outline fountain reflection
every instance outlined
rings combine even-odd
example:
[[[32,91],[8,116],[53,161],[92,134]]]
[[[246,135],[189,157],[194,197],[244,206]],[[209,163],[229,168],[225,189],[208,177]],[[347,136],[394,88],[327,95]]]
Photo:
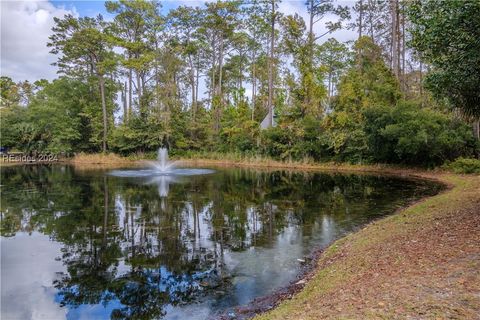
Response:
[[[128,170],[114,170],[110,172],[110,175],[120,177],[141,177],[164,176],[188,176],[210,174],[214,172],[214,170],[207,169],[191,168],[176,168],[176,165],[182,164],[179,162],[170,162],[168,159],[168,150],[165,148],[159,148],[157,154],[157,161],[142,161],[146,165],[152,169]]]
[[[79,173],[70,167],[27,166],[2,169],[1,235],[8,238],[10,246],[36,232],[48,236],[49,241],[34,242],[30,245],[52,245],[53,254],[37,257],[50,260],[57,253],[56,264],[36,263],[35,267],[50,266],[32,275],[41,278],[41,273],[57,271],[58,275],[44,278],[54,282],[49,289],[57,304],[64,307],[67,319],[125,318],[138,319],[178,318],[207,319],[227,308],[246,303],[295,279],[299,259],[308,254],[313,247],[326,245],[336,238],[358,226],[389,212],[413,198],[437,191],[429,184],[381,177],[308,173],[270,172],[234,169],[217,171],[213,174],[186,176],[164,174],[126,178],[107,175],[103,172]],[[17,297],[16,281],[7,281],[2,287],[1,316],[6,319],[9,314],[35,314],[41,311],[35,303],[13,304],[4,303],[10,295]],[[13,250],[2,250],[2,261],[28,264],[32,261]],[[23,291],[26,302],[39,300],[38,281],[31,280]],[[22,276],[7,268],[4,278]],[[31,250],[41,252],[37,246]]]
[[[155,176],[151,178],[150,178],[144,183],[147,185],[156,185],[157,187],[158,193],[161,198],[165,198],[168,196],[169,190],[169,186],[171,183],[175,183],[179,181],[175,176],[170,176],[162,175],[160,176]]]

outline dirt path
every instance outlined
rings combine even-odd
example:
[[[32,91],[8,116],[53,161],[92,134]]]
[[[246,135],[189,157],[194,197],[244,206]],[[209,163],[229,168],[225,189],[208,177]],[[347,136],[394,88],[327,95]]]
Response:
[[[421,173],[424,178],[436,178],[453,186],[451,190],[420,202],[395,215],[371,224],[360,231],[336,242],[319,259],[317,269],[302,291],[290,300],[285,301],[269,313],[259,316],[258,319],[480,319],[480,176],[436,175]]]

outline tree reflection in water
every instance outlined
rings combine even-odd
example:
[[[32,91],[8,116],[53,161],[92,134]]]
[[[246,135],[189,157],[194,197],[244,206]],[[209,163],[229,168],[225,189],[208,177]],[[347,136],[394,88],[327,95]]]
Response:
[[[358,225],[391,211],[408,200],[437,190],[429,184],[374,176],[336,175],[313,173],[272,172],[249,170],[223,170],[211,175],[186,177],[120,178],[109,176],[101,171],[81,172],[67,166],[28,166],[2,169],[3,182],[1,212],[1,232],[4,237],[14,236],[18,232],[38,231],[63,244],[61,259],[67,270],[53,285],[58,289],[57,298],[62,306],[73,307],[98,304],[113,306],[109,317],[147,319],[160,317],[165,314],[165,307],[185,304],[213,296],[223,297],[236,286],[233,279],[240,276],[227,262],[235,253],[258,248],[267,250],[274,247],[282,235],[295,234],[304,255],[311,249],[310,239],[317,239],[317,244],[324,245]],[[277,260],[265,258],[268,264]],[[255,259],[264,259],[256,254]],[[263,279],[257,278],[259,285]]]

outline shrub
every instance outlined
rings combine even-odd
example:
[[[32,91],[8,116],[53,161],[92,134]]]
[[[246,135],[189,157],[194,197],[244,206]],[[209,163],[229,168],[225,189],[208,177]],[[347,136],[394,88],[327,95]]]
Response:
[[[325,151],[325,144],[322,140],[322,130],[321,123],[312,117],[308,116],[302,119],[293,121],[281,121],[278,126],[262,130],[260,133],[261,143],[261,152],[267,156],[282,160],[300,160],[306,158],[318,160],[324,157]]]
[[[476,147],[470,126],[450,115],[432,109],[422,108],[414,104],[402,102],[395,107],[374,107],[364,110],[365,124],[365,130],[368,140],[369,149],[374,162],[399,163],[430,166],[440,164],[447,160],[452,160],[460,156],[473,154]]]
[[[459,158],[452,162],[448,162],[443,165],[443,168],[450,170],[451,170],[456,173],[462,174],[480,174],[480,160],[471,158]]]

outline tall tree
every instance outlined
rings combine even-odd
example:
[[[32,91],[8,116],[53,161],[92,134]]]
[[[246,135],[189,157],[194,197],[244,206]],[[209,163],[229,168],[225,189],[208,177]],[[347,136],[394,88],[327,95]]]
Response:
[[[163,27],[163,19],[160,13],[160,3],[157,1],[137,0],[133,1],[123,0],[118,1],[107,1],[105,4],[107,11],[115,15],[112,27],[114,36],[115,44],[124,50],[122,65],[126,68],[128,88],[128,112],[132,113],[133,95],[134,87],[137,97],[137,104],[141,115],[145,116],[148,106],[148,90],[147,86],[149,82],[158,78],[155,72],[155,62],[156,58],[155,51],[159,49],[159,33]],[[135,73],[135,79],[133,79],[133,73]],[[154,95],[157,88],[155,86]]]
[[[480,107],[480,2],[476,0],[414,0],[409,5],[407,12],[412,24],[410,31],[412,37],[410,44],[420,55],[421,60],[433,66],[425,81],[428,88],[438,97],[447,99],[453,107],[460,109],[464,114],[474,119],[474,130],[476,138],[480,139],[479,127]]]
[[[198,92],[201,68],[202,64],[202,57],[204,54],[204,47],[199,30],[202,20],[204,17],[204,12],[198,7],[181,6],[181,7],[171,11],[167,18],[168,25],[171,27],[172,36],[181,48],[181,55],[185,57],[188,65],[188,79],[191,91],[191,107],[192,117],[195,118],[197,112],[199,96]]]
[[[391,58],[391,67],[396,77],[399,78],[400,76],[400,38],[401,40],[400,33],[400,17],[399,0],[390,0],[391,22],[391,48],[390,46],[391,54],[390,52]]]
[[[298,79],[293,78],[290,82],[290,91],[294,107],[300,112],[296,114],[303,118],[307,115],[319,118],[323,113],[322,101],[326,94],[323,82],[323,72],[319,68],[318,63],[310,64],[314,57],[310,56],[310,49],[308,36],[304,20],[297,13],[293,16],[289,15],[282,20],[284,38],[282,43],[285,51],[293,57],[293,65],[298,75]]]
[[[391,33],[389,32],[391,15],[389,4],[390,6],[389,0],[357,0],[352,9],[355,13],[355,19],[348,24],[348,28],[357,30],[359,37],[366,35],[371,37],[375,44],[382,46],[386,44]]]
[[[270,0],[270,10],[269,14],[270,30],[270,34],[269,38],[270,42],[269,51],[268,74],[268,93],[267,108],[268,112],[267,117],[267,126],[272,128],[273,124],[273,118],[274,116],[273,112],[274,101],[273,103],[274,87],[274,75],[275,43],[275,37],[276,31],[275,26],[276,22],[279,17],[279,13],[277,11],[278,3],[279,1],[274,0]]]
[[[19,86],[9,77],[1,76],[0,79],[0,92],[1,98],[0,103],[0,107],[5,107],[7,108],[16,105],[20,104],[21,99]]]
[[[265,17],[267,16],[269,9],[263,0],[253,0],[245,10],[246,17],[244,20],[246,27],[246,31],[249,37],[249,55],[252,92],[251,99],[251,107],[252,105],[251,119],[254,120],[255,118],[256,107],[260,90],[258,81],[263,70],[261,70],[261,61],[265,56],[268,51],[268,42],[270,30],[269,23]]]
[[[382,56],[382,51],[380,47],[374,44],[370,37],[364,36],[356,41],[354,48],[355,50],[355,59],[354,64],[343,77],[339,84],[339,90],[337,99],[335,103],[335,110],[339,110],[359,114],[359,111],[367,107],[378,105],[385,105],[390,106],[395,105],[400,96],[399,85],[397,80],[386,66]]]
[[[336,92],[336,88],[341,76],[342,76],[351,62],[352,58],[352,54],[347,45],[339,42],[335,38],[330,38],[318,48],[316,53],[318,61],[320,64],[322,69],[325,70],[327,86],[328,106],[331,107],[332,99]]]
[[[111,73],[115,68],[116,62],[115,55],[112,49],[112,44],[108,35],[108,25],[100,14],[95,18],[83,17],[77,19],[71,15],[67,15],[62,19],[54,18],[55,25],[52,29],[54,33],[50,38],[48,46],[52,48],[51,53],[60,54],[56,63],[59,68],[59,72],[75,77],[81,76],[92,77],[96,78],[99,89],[102,109],[103,128],[102,145],[102,151],[107,152],[107,142],[108,120],[105,83],[107,75]]]
[[[210,81],[210,90],[211,106],[214,111],[215,125],[215,130],[218,132],[220,128],[220,120],[223,109],[225,105],[225,100],[223,88],[224,63],[227,55],[232,48],[232,43],[234,35],[239,23],[240,7],[241,1],[217,1],[206,4],[206,14],[201,29],[210,46],[209,50],[211,58],[210,69],[211,78]]]
[[[342,27],[342,22],[350,17],[350,13],[347,6],[335,5],[334,0],[307,0],[306,4],[309,15],[307,46],[306,45],[307,50],[306,54],[307,56],[304,73],[305,73],[307,79],[312,79],[315,77],[314,62],[314,57],[316,42],[320,39],[329,34]],[[310,86],[306,88],[305,97],[305,104],[313,104],[315,99],[314,95],[318,93],[311,84]],[[319,22],[323,22],[326,31],[321,34],[315,34],[314,28]],[[337,17],[337,21],[326,20],[326,16],[330,14]]]

